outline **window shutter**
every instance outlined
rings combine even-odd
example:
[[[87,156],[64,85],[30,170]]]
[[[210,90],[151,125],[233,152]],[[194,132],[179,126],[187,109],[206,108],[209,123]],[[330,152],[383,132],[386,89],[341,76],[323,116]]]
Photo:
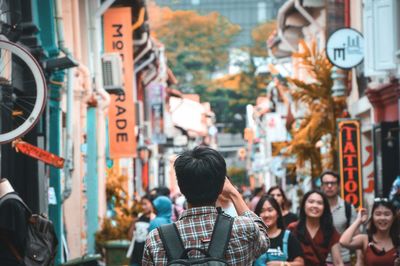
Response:
[[[363,31],[365,43],[365,55],[364,59],[365,73],[366,76],[372,76],[374,73],[374,52],[373,54],[374,48],[374,31],[373,24],[374,26],[373,19],[373,9],[372,0],[366,0],[364,4],[363,17]]]
[[[396,68],[395,53],[395,49],[397,41],[396,24],[396,5],[395,0],[374,0],[373,3],[374,41],[374,55],[375,69],[379,71],[382,70],[388,70]]]

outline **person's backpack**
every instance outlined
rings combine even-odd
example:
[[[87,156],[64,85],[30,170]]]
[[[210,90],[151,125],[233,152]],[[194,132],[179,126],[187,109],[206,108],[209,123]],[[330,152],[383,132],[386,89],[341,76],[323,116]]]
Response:
[[[267,252],[263,254],[259,257],[256,260],[253,264],[253,266],[265,266],[268,262],[275,261],[280,261],[285,262],[287,261],[289,257],[288,248],[288,239],[290,234],[290,230],[286,230],[285,229],[284,234],[282,241],[282,249],[281,251],[280,247],[276,248],[269,248]]]
[[[3,239],[12,252],[13,254],[20,263],[26,266],[47,266],[52,265],[57,251],[58,242],[52,222],[42,215],[33,214],[29,208],[17,194],[7,194],[0,199],[0,206],[6,199],[14,199],[20,202],[25,208],[30,216],[27,222],[28,222],[25,249],[25,253],[24,257],[21,256],[11,242],[6,239]]]
[[[273,261],[287,261],[289,256],[288,255],[288,240],[290,233],[290,231],[289,230],[285,230],[283,238],[283,240],[282,251],[278,246],[278,249],[269,249],[266,254],[266,262]]]
[[[225,259],[225,252],[228,246],[230,238],[233,222],[233,218],[223,213],[219,213],[216,220],[212,234],[211,240],[207,250],[199,248],[185,248],[177,228],[175,224],[162,225],[158,229],[162,242],[168,258],[168,266],[192,265],[205,266],[219,266],[228,265]],[[199,258],[189,258],[188,253],[193,250],[199,251],[206,256]]]

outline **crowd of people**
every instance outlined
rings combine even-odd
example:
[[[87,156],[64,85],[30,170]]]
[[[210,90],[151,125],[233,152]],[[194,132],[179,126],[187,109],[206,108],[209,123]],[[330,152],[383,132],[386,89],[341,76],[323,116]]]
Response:
[[[325,171],[319,176],[320,188],[308,191],[303,195],[298,211],[291,211],[290,202],[281,187],[275,186],[268,188],[262,186],[254,190],[251,197],[237,189],[228,177],[224,158],[215,150],[205,147],[197,147],[178,156],[174,163],[178,186],[181,194],[172,195],[167,187],[156,187],[140,198],[141,214],[133,219],[129,232],[129,237],[132,241],[127,254],[131,266],[144,265],[241,265],[296,266],[307,265],[318,266],[343,265],[388,266],[393,265],[400,266],[400,226],[399,222],[400,192],[400,176],[396,179],[388,198],[375,198],[370,212],[364,208],[356,209],[340,197],[340,176],[333,171]],[[20,265],[21,260],[14,254],[25,254],[26,214],[24,207],[20,202],[8,197],[16,193],[6,178],[0,178],[0,265]]]
[[[141,199],[143,214],[133,222],[131,232],[135,243],[131,258],[131,265],[165,265],[172,259],[163,243],[161,230],[152,230],[173,223],[185,247],[195,250],[186,257],[202,257],[197,249],[207,249],[207,245],[211,238],[215,221],[218,214],[217,207],[234,219],[230,241],[225,254],[228,265],[267,265],[271,266],[332,265],[400,265],[399,213],[393,200],[400,191],[393,194],[390,199],[376,197],[368,220],[368,211],[362,208],[357,211],[353,206],[340,198],[340,176],[333,171],[326,171],[320,174],[320,188],[309,191],[303,195],[298,212],[291,212],[290,203],[281,187],[275,186],[269,188],[261,187],[254,189],[251,198],[241,195],[226,176],[226,165],[220,154],[212,149],[201,147],[188,151],[178,157],[174,165],[181,194],[171,196],[168,188],[162,187],[154,189]],[[256,224],[256,233],[251,234],[250,224]],[[141,223],[147,224],[144,228]]]

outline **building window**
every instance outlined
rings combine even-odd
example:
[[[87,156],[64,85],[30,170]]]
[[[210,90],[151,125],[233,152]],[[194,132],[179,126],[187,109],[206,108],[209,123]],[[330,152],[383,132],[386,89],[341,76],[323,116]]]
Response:
[[[266,21],[267,19],[267,6],[265,2],[258,2],[257,6],[258,18],[258,23],[261,23]]]

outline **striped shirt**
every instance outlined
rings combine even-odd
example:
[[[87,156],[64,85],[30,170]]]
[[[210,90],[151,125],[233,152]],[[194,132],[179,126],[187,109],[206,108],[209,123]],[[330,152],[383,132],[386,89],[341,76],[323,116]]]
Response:
[[[262,254],[266,252],[269,246],[269,240],[267,233],[266,227],[260,218],[251,211],[246,211],[240,216],[235,217],[229,244],[225,254],[225,259],[229,265],[252,265],[253,261]],[[189,209],[183,212],[179,220],[175,223],[178,229],[184,244],[185,248],[196,248],[207,249],[218,213],[215,207],[206,206]],[[155,265],[159,266],[168,264],[167,257],[164,248],[157,230],[153,230],[148,236],[146,241],[144,254],[143,256],[142,265]],[[189,257],[194,258],[198,258],[202,257],[201,253],[194,251],[190,251]]]

